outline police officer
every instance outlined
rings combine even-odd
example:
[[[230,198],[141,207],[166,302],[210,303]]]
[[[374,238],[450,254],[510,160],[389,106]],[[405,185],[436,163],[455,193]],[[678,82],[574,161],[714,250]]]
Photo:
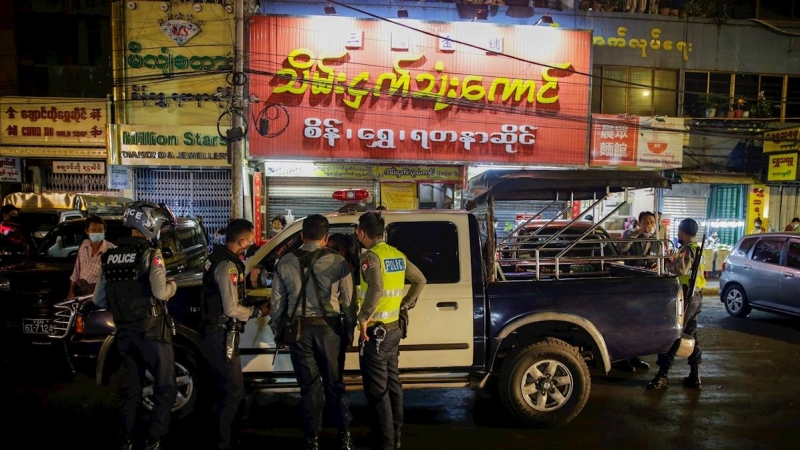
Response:
[[[415,304],[426,283],[425,277],[414,264],[409,261],[403,253],[383,241],[385,222],[378,212],[368,212],[360,216],[356,234],[359,241],[367,250],[362,255],[360,261],[361,280],[360,291],[360,309],[358,316],[360,330],[359,357],[365,393],[374,418],[373,431],[377,447],[384,450],[401,448],[401,427],[403,423],[403,398],[402,387],[399,377],[399,344],[404,335],[400,321],[407,323],[407,313]],[[411,286],[407,294],[403,296],[405,280],[409,281]]]
[[[269,306],[266,301],[257,306],[245,306],[240,303],[245,297],[245,266],[241,258],[254,243],[255,237],[253,223],[243,219],[235,219],[230,222],[224,233],[226,241],[225,245],[216,244],[204,267],[203,294],[201,305],[201,312],[203,323],[201,341],[203,352],[210,366],[212,377],[218,391],[214,406],[214,413],[216,421],[216,449],[230,449],[232,444],[231,428],[239,405],[244,395],[244,386],[238,342],[239,334],[244,331],[244,325],[249,319],[261,317],[269,312]]]
[[[156,246],[162,225],[173,219],[172,213],[150,202],[137,201],[128,206],[123,217],[123,225],[132,228],[131,236],[117,240],[118,247],[107,251],[102,258],[102,275],[94,293],[93,300],[99,308],[110,308],[116,328],[116,343],[123,362],[120,397],[122,402],[121,418],[124,450],[132,450],[137,412],[141,403],[146,370],[153,376],[152,408],[147,433],[146,450],[157,450],[161,448],[161,438],[167,434],[171,411],[175,403],[177,392],[176,380],[174,371],[175,361],[172,343],[174,324],[168,314],[166,303],[176,292],[176,283],[166,280],[166,270],[161,252]]]
[[[666,269],[671,273],[678,275],[684,292],[684,298],[690,299],[685,314],[685,324],[683,333],[692,336],[695,341],[695,347],[688,359],[691,374],[683,379],[683,386],[696,389],[701,389],[701,381],[699,375],[699,366],[702,361],[702,353],[697,335],[697,320],[701,310],[702,298],[702,290],[706,284],[703,265],[698,267],[694,288],[694,292],[688,293],[692,266],[696,258],[703,257],[699,253],[700,247],[695,240],[698,224],[693,219],[687,218],[680,222],[678,232],[678,238],[681,245],[676,255],[670,256],[667,260]],[[658,390],[666,388],[668,384],[667,374],[671,367],[680,344],[679,338],[667,352],[658,355],[657,363],[660,368],[653,380],[647,385],[647,389]]]
[[[285,315],[302,317],[302,331],[299,340],[288,343],[294,372],[301,390],[301,402],[300,409],[307,450],[315,450],[319,448],[318,436],[322,423],[323,408],[327,402],[333,423],[339,429],[339,442],[341,450],[353,450],[353,445],[349,428],[352,418],[343,380],[344,359],[346,346],[353,342],[355,325],[356,306],[352,299],[353,284],[350,268],[342,256],[325,247],[328,238],[329,222],[324,216],[314,214],[303,219],[302,234],[303,244],[299,250],[285,255],[278,262],[272,286],[272,314],[273,331],[277,337],[280,331],[277,326]]]

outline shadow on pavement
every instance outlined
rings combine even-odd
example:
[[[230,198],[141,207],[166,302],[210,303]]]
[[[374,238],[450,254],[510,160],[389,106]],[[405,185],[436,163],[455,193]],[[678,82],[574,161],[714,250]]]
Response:
[[[718,321],[718,326],[722,329],[750,334],[771,339],[779,340],[793,344],[800,344],[800,319],[796,318],[782,316],[764,312],[757,311],[753,311],[748,318],[740,318],[729,316]]]

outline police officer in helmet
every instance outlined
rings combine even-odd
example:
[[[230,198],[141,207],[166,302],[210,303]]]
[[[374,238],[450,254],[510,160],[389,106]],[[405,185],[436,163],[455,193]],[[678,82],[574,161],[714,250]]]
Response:
[[[385,221],[378,212],[367,212],[360,216],[356,234],[359,241],[367,250],[362,254],[360,261],[361,278],[360,295],[360,310],[357,317],[360,329],[359,358],[365,393],[374,421],[373,434],[376,439],[376,448],[384,450],[401,449],[401,429],[403,422],[403,398],[402,387],[399,377],[399,342],[405,335],[408,310],[414,307],[419,296],[427,281],[419,269],[400,251],[384,242]],[[403,295],[405,280],[409,281],[411,285],[407,294]]]
[[[232,444],[231,428],[239,405],[244,395],[244,386],[238,342],[238,337],[244,330],[244,325],[249,319],[261,317],[269,312],[269,303],[265,301],[258,306],[245,306],[239,303],[245,299],[245,266],[241,258],[254,243],[255,237],[253,223],[243,219],[233,219],[224,231],[226,241],[225,245],[216,244],[205,265],[203,280],[203,296],[201,304],[201,311],[203,323],[201,341],[204,354],[209,363],[213,380],[217,388],[214,410],[216,425],[216,449],[230,449]]]
[[[174,323],[168,313],[166,303],[176,292],[175,281],[167,281],[164,260],[157,244],[162,226],[173,219],[171,212],[153,203],[138,201],[128,206],[123,217],[123,225],[132,228],[130,236],[117,240],[117,248],[107,251],[102,258],[102,275],[94,293],[93,300],[98,307],[110,309],[116,328],[116,344],[123,363],[120,393],[121,404],[121,428],[124,450],[133,450],[136,428],[137,413],[141,404],[146,370],[153,376],[152,408],[147,426],[142,431],[146,433],[146,450],[161,450],[161,440],[168,432],[171,411],[176,401],[177,389],[174,369],[175,361],[172,342]]]

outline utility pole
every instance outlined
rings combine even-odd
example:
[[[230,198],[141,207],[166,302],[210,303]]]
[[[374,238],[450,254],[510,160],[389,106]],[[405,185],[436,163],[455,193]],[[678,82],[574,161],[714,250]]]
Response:
[[[247,106],[244,96],[244,4],[245,0],[234,0],[235,41],[234,46],[234,74],[232,78],[234,94],[234,107],[243,112],[243,114],[233,114],[231,127],[234,131],[245,126],[244,121],[244,110]],[[232,218],[244,218],[244,202],[243,169],[245,136],[233,142],[229,142],[231,158],[232,204]]]

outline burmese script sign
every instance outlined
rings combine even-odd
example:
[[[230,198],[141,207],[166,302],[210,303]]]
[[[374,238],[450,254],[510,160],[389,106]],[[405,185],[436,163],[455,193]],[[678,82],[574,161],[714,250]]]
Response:
[[[590,165],[597,166],[628,167],[662,169],[682,167],[684,127],[684,119],[669,117],[646,117],[623,115],[593,114],[593,120]]]
[[[350,163],[322,163],[300,162],[270,162],[265,168],[265,177],[312,177],[354,179],[370,179],[384,181],[447,181],[456,182],[460,179],[458,166],[430,166],[408,165],[378,165],[374,166],[366,164]]]
[[[437,24],[435,36],[412,31],[388,22],[324,16],[314,18],[254,16],[251,27],[251,91],[269,102],[285,105],[291,118],[285,130],[273,138],[250,133],[250,156],[266,158],[359,159],[414,161],[483,162],[585,166],[588,129],[590,56],[591,32],[543,27],[503,26],[465,22]],[[428,30],[429,22],[403,21],[416,28]]]
[[[0,182],[14,182],[18,183],[22,181],[21,168],[21,163],[19,158],[0,158]]]
[[[65,161],[53,161],[53,173],[60,174],[94,174],[101,175],[106,173],[105,164],[104,162]]]
[[[103,99],[51,98],[19,97],[0,97],[0,144],[106,147],[106,127],[108,120],[108,102]]]
[[[798,153],[789,153],[787,154],[770,154],[769,157],[767,179],[769,181],[793,181],[797,180]]]
[[[112,151],[112,163],[131,166],[227,166],[227,142],[217,134],[217,126],[203,126],[185,127],[133,125],[113,125],[112,128],[114,136],[114,147]]]

